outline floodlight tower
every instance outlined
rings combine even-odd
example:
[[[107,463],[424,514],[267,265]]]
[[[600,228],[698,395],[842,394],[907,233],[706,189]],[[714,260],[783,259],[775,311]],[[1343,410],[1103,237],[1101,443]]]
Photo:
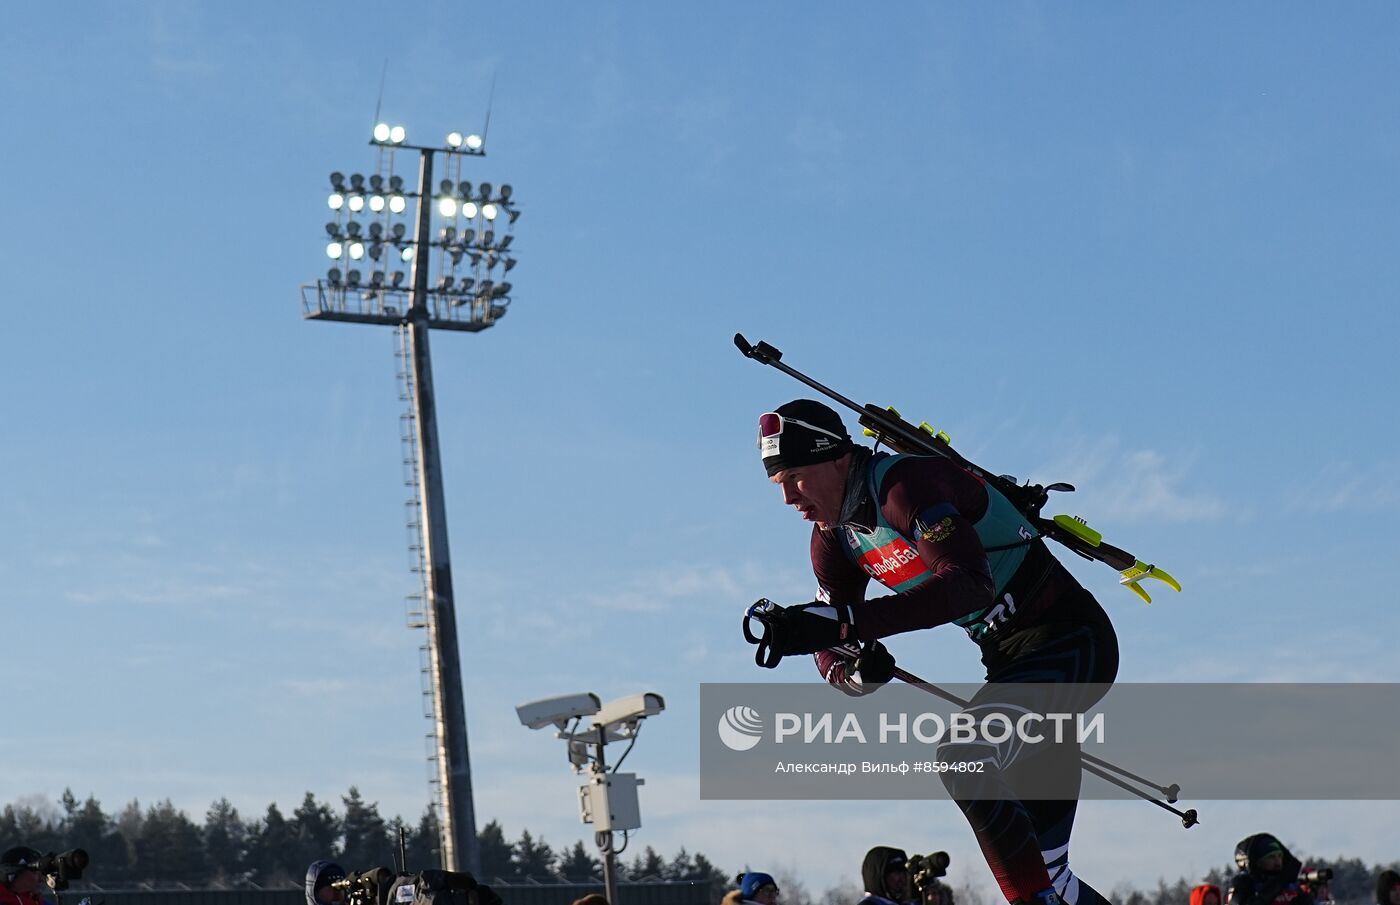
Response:
[[[407,144],[403,126],[375,125],[370,143],[379,153],[374,175],[331,173],[328,205],[335,218],[326,224],[331,265],[325,279],[302,287],[303,316],[309,319],[388,325],[398,328],[404,397],[411,405],[404,417],[405,460],[412,489],[410,526],[418,541],[410,546],[423,584],[418,608],[410,607],[409,627],[427,629],[424,699],[434,730],[428,735],[443,869],[479,871],[479,864],[438,435],[429,348],[430,328],[474,332],[489,328],[506,314],[512,286],[501,278],[515,266],[512,229],[519,216],[510,185],[473,184],[460,178],[465,158],[486,156],[482,136],[453,131],[440,148]],[[397,153],[418,151],[417,191],[405,191],[404,180],[393,172]],[[434,159],[445,157],[444,176],[434,192]],[[409,197],[417,200],[411,227],[405,223]],[[401,265],[412,266],[406,282]]]

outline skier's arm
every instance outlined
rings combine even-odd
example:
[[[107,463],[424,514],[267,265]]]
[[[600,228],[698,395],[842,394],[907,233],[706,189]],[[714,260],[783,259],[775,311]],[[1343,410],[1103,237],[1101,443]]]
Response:
[[[869,577],[844,554],[834,530],[823,530],[814,526],[811,543],[811,560],[819,588],[818,600],[838,604],[849,604],[863,600]],[[851,681],[851,669],[846,658],[828,650],[815,652],[814,659],[818,672],[826,682],[849,696],[860,696],[879,686],[856,686]]]
[[[946,460],[934,458],[907,459],[894,467],[884,483],[883,499],[879,501],[886,520],[905,537],[912,541],[920,558],[934,577],[907,591],[853,604],[851,608],[858,636],[865,642],[904,632],[938,626],[991,605],[994,588],[986,555],[974,525],[987,508],[987,492],[978,480]]]

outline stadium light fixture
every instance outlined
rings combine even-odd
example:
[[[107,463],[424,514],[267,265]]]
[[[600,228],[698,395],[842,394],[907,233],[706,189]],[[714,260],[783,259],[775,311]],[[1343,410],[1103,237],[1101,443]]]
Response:
[[[420,485],[418,528],[423,534],[424,625],[430,632],[429,698],[433,703],[437,803],[435,809],[441,835],[442,868],[452,870],[475,868],[476,841],[469,766],[464,762],[467,746],[457,641],[433,627],[455,624],[445,528],[436,422],[427,347],[429,328],[476,332],[493,326],[503,307],[491,302],[500,286],[489,278],[499,261],[469,247],[489,222],[505,210],[506,186],[500,185],[501,201],[493,201],[491,184],[465,178],[464,161],[485,156],[483,135],[454,130],[446,136],[445,146],[429,147],[408,144],[405,128],[379,121],[372,126],[370,143],[379,159],[360,173],[332,171],[325,203],[333,216],[323,237],[329,268],[321,280],[303,288],[303,308],[307,318],[388,325],[400,330],[411,379],[425,391],[411,394]],[[419,162],[417,181],[395,172],[409,150]]]

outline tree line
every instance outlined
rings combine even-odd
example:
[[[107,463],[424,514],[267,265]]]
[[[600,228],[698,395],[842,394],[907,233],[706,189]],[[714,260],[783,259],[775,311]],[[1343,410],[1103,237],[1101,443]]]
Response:
[[[308,793],[289,817],[272,802],[261,816],[245,819],[225,797],[212,803],[199,824],[167,800],[144,807],[134,800],[112,815],[93,797],[80,801],[66,790],[58,803],[28,801],[9,804],[0,813],[0,848],[23,843],[47,852],[85,848],[92,858],[83,880],[111,888],[137,884],[235,887],[300,885],[310,862],[328,857],[351,871],[396,864],[401,829],[410,870],[437,865],[437,826],[429,809],[412,825],[397,816],[387,819],[352,786],[340,799],[340,810]],[[478,831],[482,878],[487,882],[600,882],[601,863],[581,840],[559,851],[525,829],[513,842],[494,819]],[[649,847],[619,863],[621,879],[708,882],[715,897],[733,886],[734,873],[720,869],[702,854],[681,850],[668,859]],[[1335,871],[1330,887],[1337,905],[1368,905],[1374,898],[1375,877],[1384,869],[1400,869],[1400,863],[1369,865],[1357,858],[1299,857],[1307,866]],[[1115,887],[1109,898],[1120,905],[1188,905],[1190,888],[1204,882],[1227,888],[1235,868],[1228,864],[1199,879],[1159,880],[1155,888]],[[774,873],[783,891],[783,905],[853,905],[861,894],[853,881],[813,895],[803,884],[800,871],[756,864]],[[960,886],[953,891],[957,905],[992,905],[998,898],[977,887]],[[858,875],[859,853],[855,855],[852,873]]]
[[[110,888],[136,884],[235,887],[301,885],[310,862],[327,857],[351,871],[397,865],[401,831],[409,870],[437,866],[438,831],[431,809],[415,823],[381,816],[376,802],[367,802],[354,785],[341,798],[341,810],[309,793],[289,816],[273,802],[261,815],[245,819],[225,797],[213,802],[198,823],[167,800],[145,806],[134,800],[112,815],[92,795],[82,802],[67,789],[57,803],[29,801],[8,804],[0,814],[0,847],[22,844],[44,851],[87,850],[92,860],[82,880]],[[526,830],[511,842],[498,822],[492,820],[478,831],[482,878],[487,882],[601,882],[601,863],[581,841],[559,851]],[[682,850],[668,860],[649,847],[619,864],[621,879],[708,882],[721,891],[732,875],[720,870],[702,854]]]

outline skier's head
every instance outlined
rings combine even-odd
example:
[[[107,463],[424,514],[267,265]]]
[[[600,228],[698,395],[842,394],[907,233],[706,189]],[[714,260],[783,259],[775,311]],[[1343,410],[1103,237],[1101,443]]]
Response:
[[[837,523],[845,491],[848,457],[854,446],[837,412],[819,402],[803,399],[790,402],[760,416],[758,443],[765,468],[770,480],[782,487],[785,503],[798,509],[805,519],[825,526]]]
[[[862,865],[862,878],[867,892],[897,902],[904,902],[908,897],[908,858],[903,850],[885,846],[876,846],[867,852]]]
[[[40,851],[27,846],[15,846],[5,851],[0,857],[0,881],[6,887],[18,893],[29,893],[35,891],[39,884],[38,870],[42,857]]]
[[[328,860],[317,860],[307,867],[305,881],[305,890],[307,905],[329,905],[344,899],[344,893],[331,884],[346,877],[346,871],[337,864]]]

